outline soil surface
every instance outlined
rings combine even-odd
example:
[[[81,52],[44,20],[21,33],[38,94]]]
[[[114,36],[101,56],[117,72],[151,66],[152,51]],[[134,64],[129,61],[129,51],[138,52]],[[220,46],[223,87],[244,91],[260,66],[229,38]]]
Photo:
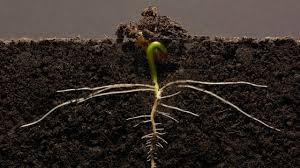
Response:
[[[30,127],[20,128],[20,126],[38,119],[55,106],[70,99],[86,96],[89,91],[79,91],[67,93],[58,93],[57,90],[72,88],[93,87],[117,83],[137,83],[152,84],[143,48],[136,44],[136,36],[129,36],[123,30],[142,32],[143,37],[149,41],[160,40],[166,45],[170,57],[164,62],[157,61],[160,85],[179,79],[188,79],[204,81],[247,81],[268,86],[268,88],[259,88],[246,85],[208,86],[198,86],[214,92],[233,103],[257,118],[283,131],[272,130],[245,116],[229,106],[210,96],[193,90],[182,89],[181,94],[164,100],[164,104],[173,105],[197,113],[199,117],[161,108],[165,112],[171,113],[180,123],[162,118],[157,118],[163,125],[167,134],[162,136],[168,143],[163,149],[158,151],[157,163],[159,168],[222,167],[275,167],[286,168],[299,167],[300,159],[299,141],[300,137],[299,111],[300,97],[300,43],[292,39],[265,39],[261,40],[244,38],[230,39],[188,36],[188,32],[167,17],[157,15],[151,11],[146,10],[140,22],[121,26],[122,30],[118,29],[118,43],[113,40],[51,39],[38,41],[23,40],[0,43],[0,167],[68,167],[139,168],[150,167],[150,163],[146,161],[147,152],[143,135],[150,133],[150,125],[146,124],[134,127],[141,120],[127,121],[126,118],[150,113],[154,93],[146,92],[113,95],[91,99],[83,103],[70,105],[58,109],[41,122]],[[180,88],[170,88],[167,93],[172,94]]]

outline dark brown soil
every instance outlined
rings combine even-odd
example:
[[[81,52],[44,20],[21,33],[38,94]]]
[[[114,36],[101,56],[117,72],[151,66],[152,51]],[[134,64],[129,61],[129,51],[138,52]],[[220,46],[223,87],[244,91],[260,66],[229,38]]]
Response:
[[[146,161],[147,150],[141,137],[151,131],[148,124],[133,128],[138,121],[126,121],[126,118],[149,113],[151,109],[153,95],[149,93],[138,93],[108,96],[94,99],[84,103],[70,105],[57,110],[40,123],[30,127],[18,128],[22,125],[36,120],[56,105],[69,99],[84,96],[87,92],[65,93],[56,93],[56,90],[71,88],[91,87],[117,83],[140,83],[151,84],[150,77],[144,51],[135,45],[132,39],[127,41],[117,43],[112,40],[103,41],[74,39],[68,40],[53,40],[0,42],[0,149],[0,167],[64,167],[142,168],[151,165]],[[164,138],[170,143],[158,152],[158,168],[223,167],[273,167],[286,168],[299,167],[300,159],[299,141],[300,137],[299,111],[300,97],[300,43],[292,39],[271,39],[259,40],[243,38],[239,39],[213,39],[206,37],[196,37],[186,36],[186,32],[170,23],[171,27],[166,26],[153,34],[158,34],[157,39],[161,37],[169,52],[169,58],[166,62],[158,63],[160,85],[179,79],[189,79],[205,81],[247,81],[270,86],[266,88],[258,88],[242,85],[205,87],[235,104],[250,114],[273,126],[282,130],[281,132],[274,131],[246,117],[227,105],[205,94],[185,89],[182,94],[166,100],[166,104],[174,105],[197,113],[201,117],[195,117],[174,111],[164,110],[172,113],[180,122],[179,124],[166,120],[161,120],[167,133]],[[175,38],[174,33],[164,34],[165,30],[180,30],[180,38]],[[147,26],[138,30],[148,29]]]

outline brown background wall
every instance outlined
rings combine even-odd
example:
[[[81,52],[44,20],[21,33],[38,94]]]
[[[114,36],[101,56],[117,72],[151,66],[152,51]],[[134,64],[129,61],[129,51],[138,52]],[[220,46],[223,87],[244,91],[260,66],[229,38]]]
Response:
[[[113,36],[117,24],[121,22],[128,22],[128,20],[137,20],[141,11],[148,5],[152,5],[159,6],[160,13],[171,17],[183,24],[188,30],[197,35],[222,36],[228,37],[237,36],[263,37],[270,36],[290,36],[296,38],[300,38],[300,1],[296,0],[253,0],[249,1],[217,0],[197,0],[181,1],[171,4],[174,0],[149,1],[135,0],[128,0],[124,1],[118,0],[90,0],[86,1],[78,0],[49,0],[45,1],[33,0],[20,1],[16,0],[0,0],[0,38],[5,39],[25,37],[33,38],[58,37],[58,38],[80,36],[84,38],[104,38],[106,35]]]

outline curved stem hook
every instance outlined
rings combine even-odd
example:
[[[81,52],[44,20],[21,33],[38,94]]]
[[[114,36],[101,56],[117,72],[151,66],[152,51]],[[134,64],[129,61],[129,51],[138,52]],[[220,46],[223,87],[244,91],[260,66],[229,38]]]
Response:
[[[166,48],[163,44],[157,41],[153,41],[155,42],[149,43],[151,44],[147,47],[146,52],[148,62],[150,69],[152,81],[154,82],[155,86],[155,94],[158,95],[159,86],[158,84],[157,75],[157,71],[154,59],[154,53],[156,50],[157,49],[160,51],[165,54],[167,53],[167,49]]]

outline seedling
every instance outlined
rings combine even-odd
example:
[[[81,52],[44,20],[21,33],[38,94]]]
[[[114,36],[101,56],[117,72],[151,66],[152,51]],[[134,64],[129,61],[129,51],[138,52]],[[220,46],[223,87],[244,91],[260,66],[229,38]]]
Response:
[[[146,54],[150,69],[153,85],[141,84],[115,84],[91,88],[89,87],[85,87],[76,89],[72,89],[60,90],[56,92],[64,92],[77,91],[79,90],[92,92],[86,97],[82,97],[77,99],[73,99],[62,103],[58,105],[52,109],[36,121],[20,126],[23,127],[27,127],[36,124],[40,122],[57,109],[63,106],[74,103],[81,103],[93,98],[98,97],[109,95],[122,94],[134,92],[147,92],[149,91],[154,93],[154,98],[151,112],[147,114],[131,117],[126,120],[144,119],[140,123],[134,126],[145,123],[150,123],[151,129],[150,133],[146,134],[141,138],[146,140],[146,147],[149,149],[147,159],[151,164],[151,168],[156,168],[157,153],[158,148],[164,148],[164,145],[169,143],[162,136],[167,133],[163,131],[163,124],[156,121],[157,117],[160,116],[165,117],[178,123],[179,121],[173,117],[170,113],[168,113],[158,110],[158,108],[176,110],[183,113],[198,117],[199,115],[193,112],[185,110],[175,106],[165,104],[163,100],[178,95],[182,91],[172,94],[165,93],[167,88],[173,86],[181,88],[186,88],[202,92],[214,97],[219,100],[229,105],[234,108],[241,113],[250,118],[269,128],[279,131],[280,130],[271,126],[260,120],[245,112],[237,106],[212,92],[202,88],[198,87],[199,84],[204,85],[230,85],[243,84],[252,86],[264,88],[268,86],[263,85],[259,85],[248,82],[241,81],[235,82],[210,82],[190,80],[179,80],[170,82],[161,87],[160,87],[158,82],[156,66],[154,57],[155,53],[160,52],[167,55],[167,50],[165,46],[161,43],[156,41],[150,43],[146,49]]]

